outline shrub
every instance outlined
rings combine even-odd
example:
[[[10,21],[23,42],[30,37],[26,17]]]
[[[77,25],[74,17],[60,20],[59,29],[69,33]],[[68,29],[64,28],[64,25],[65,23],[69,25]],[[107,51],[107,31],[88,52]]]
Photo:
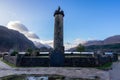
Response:
[[[19,53],[17,51],[13,51],[10,55],[13,56],[17,56],[15,55]]]
[[[30,53],[26,52],[25,55],[26,56],[30,56]]]
[[[35,54],[35,56],[40,56],[39,51],[36,51]]]
[[[28,47],[27,52],[29,55],[32,55],[33,51],[30,47],[29,49]]]

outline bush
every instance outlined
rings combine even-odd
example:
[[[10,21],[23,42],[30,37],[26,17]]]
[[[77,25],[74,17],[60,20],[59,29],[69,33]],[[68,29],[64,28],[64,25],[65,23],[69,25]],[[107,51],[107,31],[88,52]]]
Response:
[[[26,56],[30,56],[30,53],[26,52],[25,55]]]
[[[17,51],[13,51],[10,55],[13,56],[17,56],[15,55],[19,53]]]
[[[35,56],[40,56],[39,51],[36,51],[35,54]]]
[[[32,55],[33,51],[31,48],[28,48],[27,50],[27,54]]]

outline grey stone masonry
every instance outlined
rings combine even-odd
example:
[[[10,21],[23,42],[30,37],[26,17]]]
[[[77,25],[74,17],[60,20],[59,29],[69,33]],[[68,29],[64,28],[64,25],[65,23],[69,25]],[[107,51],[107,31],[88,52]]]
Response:
[[[60,8],[60,7],[57,8],[59,9],[55,11],[54,15],[55,19],[54,26],[54,50],[59,52],[64,53],[64,47],[63,42],[64,44],[63,39],[63,21],[64,13]]]

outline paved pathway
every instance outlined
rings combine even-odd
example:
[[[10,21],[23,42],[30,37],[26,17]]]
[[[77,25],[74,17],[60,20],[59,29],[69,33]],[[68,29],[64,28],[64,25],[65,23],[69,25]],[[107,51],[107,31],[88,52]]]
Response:
[[[13,67],[11,67],[2,61],[0,59],[0,69],[5,69],[3,68],[7,69],[11,69]]]
[[[62,75],[68,77],[83,78],[95,78],[93,77],[98,76],[102,79],[100,80],[109,80],[109,72],[105,71],[97,70],[99,69],[89,68],[68,68],[58,67],[60,68],[56,67],[51,67],[43,68],[45,67],[35,68],[14,68],[10,67],[1,61],[0,62],[0,77],[7,76],[7,75],[20,74],[46,74],[50,75],[55,74]]]
[[[120,80],[120,61],[116,62],[114,62],[112,66],[112,70],[108,71],[110,72],[110,80]]]

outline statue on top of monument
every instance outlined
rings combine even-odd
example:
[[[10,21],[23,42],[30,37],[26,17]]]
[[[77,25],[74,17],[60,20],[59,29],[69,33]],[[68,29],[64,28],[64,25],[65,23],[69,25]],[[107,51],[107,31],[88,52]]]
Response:
[[[59,5],[58,8],[59,13],[61,9]]]
[[[55,10],[54,16],[57,14],[62,14],[64,17],[64,11],[62,10],[61,9],[59,5],[57,10]]]

